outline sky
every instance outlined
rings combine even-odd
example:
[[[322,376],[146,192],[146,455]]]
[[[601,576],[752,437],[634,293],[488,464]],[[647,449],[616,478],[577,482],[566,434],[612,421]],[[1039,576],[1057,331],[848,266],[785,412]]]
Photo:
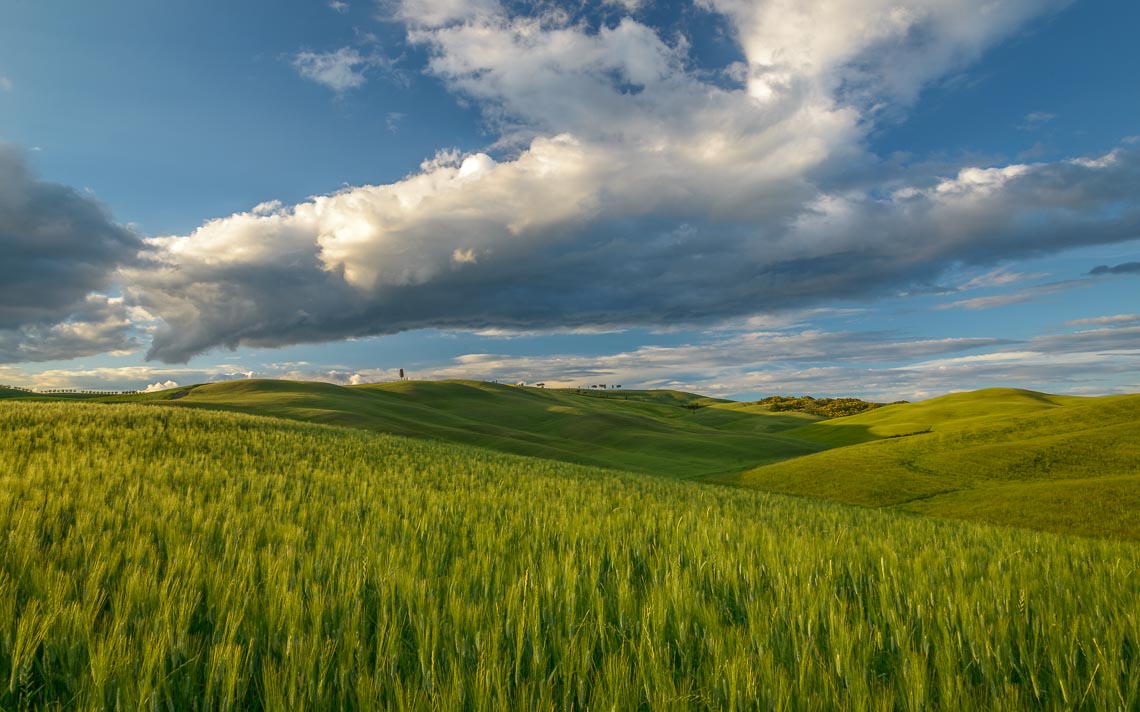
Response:
[[[912,400],[998,385],[1083,395],[1140,391],[1140,51],[1140,4],[1085,0],[256,0],[238,3],[215,0],[6,0],[0,8],[0,383],[36,388],[153,389],[236,378],[293,378],[355,384],[409,377],[679,389],[744,400],[782,393]]]

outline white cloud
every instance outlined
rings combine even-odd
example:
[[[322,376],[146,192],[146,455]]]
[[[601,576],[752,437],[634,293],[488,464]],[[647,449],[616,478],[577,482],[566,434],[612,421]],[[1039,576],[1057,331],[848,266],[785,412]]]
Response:
[[[399,369],[351,369],[343,367],[320,367],[307,363],[267,364],[254,368],[232,363],[202,368],[168,368],[144,366],[112,366],[102,367],[34,370],[24,367],[0,365],[0,382],[34,389],[67,388],[102,390],[141,390],[151,392],[177,387],[181,384],[196,384],[262,378],[323,382],[348,385],[397,380]]]
[[[0,91],[4,91],[9,92],[13,90],[13,85],[12,81],[8,78],[0,74]]]
[[[409,364],[408,374],[417,379],[465,378],[506,382],[544,382],[553,387],[588,385],[592,383],[622,384],[626,388],[671,388],[722,396],[781,394],[852,395],[878,400],[917,399],[958,390],[998,386],[1016,386],[1056,392],[1091,394],[1136,390],[1136,358],[1140,353],[1140,324],[1110,317],[1114,327],[1052,334],[1014,342],[985,337],[917,338],[883,332],[831,331],[790,323],[772,325],[762,330],[710,331],[685,344],[670,346],[644,346],[614,353],[519,356],[491,353],[467,353],[442,364]],[[203,369],[136,366],[44,371],[30,374],[18,368],[0,366],[0,382],[45,388],[131,389],[249,378],[276,378],[319,381],[347,385],[397,380],[399,369],[359,369],[294,362],[264,364],[258,367],[224,364]]]
[[[1036,16],[1065,7],[1069,0],[1008,0],[999,3],[986,0],[850,0],[841,4],[824,0],[699,0],[704,4],[732,17],[751,70],[748,88],[753,95],[763,99],[803,86],[830,94],[838,91],[850,98],[863,99],[870,108],[882,97],[905,102],[912,100],[926,83],[977,59],[985,49]]]
[[[1136,391],[1135,335],[1122,335],[1116,348],[1101,348],[1108,344],[1088,340],[1088,333],[1045,337],[1003,347],[985,339],[893,340],[867,333],[791,332],[779,334],[739,334],[676,347],[644,347],[621,353],[586,356],[574,355],[516,356],[481,353],[458,357],[449,365],[429,370],[429,377],[483,379],[504,382],[544,382],[553,387],[571,387],[596,383],[621,384],[625,388],[670,388],[726,397],[778,394],[810,394],[818,396],[855,396],[881,401],[916,400],[952,392],[989,387],[1021,387],[1054,392],[1092,395]],[[817,347],[826,343],[833,349],[852,347],[857,358],[836,364]],[[927,356],[989,347],[1001,350],[923,360]],[[756,353],[769,353],[769,359],[755,360]]]
[[[388,66],[389,62],[375,54],[365,55],[355,48],[343,47],[333,51],[321,53],[302,51],[293,56],[292,64],[301,76],[331,89],[338,93],[361,87],[366,83],[368,71],[374,68]]]
[[[25,324],[14,328],[0,328],[0,363],[13,363],[63,360],[103,353],[114,355],[125,355],[137,352],[143,345],[135,334],[138,322],[132,320],[145,312],[125,306],[121,298],[111,298],[98,294],[88,294],[82,304],[73,306],[73,312],[64,320],[52,323]]]
[[[1119,314],[1073,320],[1064,323],[1068,326],[1105,326],[1140,323],[1140,314]]]
[[[1025,116],[1020,128],[1026,131],[1034,131],[1038,129],[1043,125],[1050,122],[1056,118],[1054,114],[1046,112],[1037,111],[1029,113]]]
[[[622,8],[626,12],[632,14],[638,12],[645,4],[645,0],[605,0],[605,3],[609,5]]]
[[[477,257],[472,249],[468,249],[464,250],[457,248],[452,252],[452,261],[457,264],[473,264],[477,262]]]
[[[394,134],[398,132],[400,125],[407,117],[406,113],[398,112],[388,112],[385,116],[385,125],[389,132]]]
[[[680,346],[645,346],[620,353],[584,356],[568,354],[518,356],[484,353],[462,355],[451,364],[427,370],[432,378],[468,378],[504,381],[545,382],[549,385],[567,387],[597,383],[621,384],[626,387],[673,388],[722,395],[760,391],[775,392],[851,393],[899,396],[897,391],[888,393],[882,385],[892,369],[873,365],[917,359],[927,355],[954,353],[1000,345],[1000,340],[981,338],[927,339],[905,339],[872,332],[832,332],[810,329],[792,329],[766,332],[708,333],[701,340]],[[826,366],[821,364],[835,360],[865,366]],[[854,373],[865,374],[864,383],[857,383]],[[831,374],[831,380],[818,378],[823,373]]]
[[[486,20],[496,17],[501,11],[501,7],[497,0],[403,0],[397,3],[396,17],[410,24],[431,26],[435,27],[456,23],[469,22],[482,19]]]
[[[941,310],[954,309],[980,310],[1000,307],[1033,301],[1052,295],[1062,293],[1069,290],[1089,286],[1085,280],[1066,280],[1048,283],[1009,293],[964,299],[938,305],[933,308]]]
[[[1020,273],[1003,268],[994,269],[969,280],[960,287],[958,291],[966,291],[983,288],[1006,286],[1014,283],[1047,277],[1048,273]]]
[[[283,206],[280,200],[273,200],[260,203],[253,208],[250,212],[256,215],[269,215],[278,212]]]
[[[349,3],[342,0],[329,0],[328,7],[338,13],[343,14],[347,13],[350,9]]]
[[[200,369],[174,369],[143,366],[115,366],[91,368],[82,367],[70,368],[32,369],[26,367],[0,366],[0,381],[5,381],[18,385],[37,389],[60,388],[72,388],[102,390],[143,390],[151,384],[155,385],[176,379],[184,383],[200,383],[223,378],[227,367]]]

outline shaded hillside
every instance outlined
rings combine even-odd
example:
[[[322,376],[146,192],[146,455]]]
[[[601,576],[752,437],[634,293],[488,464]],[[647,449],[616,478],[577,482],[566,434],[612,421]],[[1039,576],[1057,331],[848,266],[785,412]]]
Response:
[[[799,415],[735,409],[736,404],[675,392],[638,392],[586,394],[471,381],[408,381],[349,387],[321,383],[253,380],[199,385],[134,398],[142,401],[261,414],[469,444],[517,454],[679,477],[741,471],[760,463],[773,462],[821,450],[820,444],[782,434],[811,420]],[[694,411],[684,406],[695,402],[708,405]]]

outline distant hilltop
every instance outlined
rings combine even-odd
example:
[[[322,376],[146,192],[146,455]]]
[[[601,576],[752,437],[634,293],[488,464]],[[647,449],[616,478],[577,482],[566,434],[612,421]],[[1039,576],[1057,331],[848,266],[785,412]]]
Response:
[[[855,398],[823,398],[817,399],[809,395],[801,396],[777,396],[768,397],[757,401],[757,405],[768,405],[773,412],[786,412],[790,411],[801,412],[831,418],[853,415],[889,405],[906,403],[909,401],[897,401],[889,403],[870,402]]]
[[[123,395],[131,395],[140,393],[143,391],[133,390],[107,390],[91,389],[57,388],[52,389],[30,388],[14,385],[8,385],[0,384],[0,391],[7,390],[39,395],[96,395],[100,396]]]

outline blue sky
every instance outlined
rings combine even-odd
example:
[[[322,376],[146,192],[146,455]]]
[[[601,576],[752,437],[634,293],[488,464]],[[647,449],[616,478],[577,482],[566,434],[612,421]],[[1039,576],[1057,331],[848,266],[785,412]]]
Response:
[[[1140,390],[1140,93],[1136,91],[1138,6],[1083,0],[852,0],[839,10],[817,0],[702,0],[698,2],[487,0],[47,3],[13,0],[0,14],[0,382],[45,387],[138,388],[254,376],[365,382],[391,378],[400,367],[417,377],[682,388],[743,399],[780,392],[910,399],[999,384],[1083,395]]]

